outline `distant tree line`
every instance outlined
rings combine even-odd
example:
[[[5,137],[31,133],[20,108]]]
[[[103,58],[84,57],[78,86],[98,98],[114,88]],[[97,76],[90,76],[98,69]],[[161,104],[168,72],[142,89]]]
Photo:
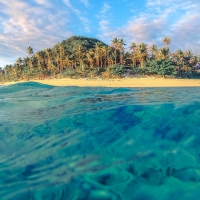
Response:
[[[18,58],[13,65],[7,65],[3,68],[0,68],[0,82],[36,79],[55,78],[70,77],[74,78],[79,77],[97,77],[99,76],[103,78],[121,77],[128,72],[133,75],[141,75],[166,76],[185,78],[194,77],[199,75],[198,71],[196,66],[200,63],[200,55],[193,55],[190,50],[184,52],[181,50],[171,53],[169,49],[169,45],[171,42],[170,38],[166,37],[163,39],[164,47],[158,49],[156,45],[149,46],[144,43],[131,43],[129,47],[125,48],[125,43],[123,39],[114,38],[109,46],[95,38],[88,38],[81,36],[73,36],[57,44],[51,49],[50,48],[34,53],[33,48],[29,46],[27,50],[28,57],[24,58]]]

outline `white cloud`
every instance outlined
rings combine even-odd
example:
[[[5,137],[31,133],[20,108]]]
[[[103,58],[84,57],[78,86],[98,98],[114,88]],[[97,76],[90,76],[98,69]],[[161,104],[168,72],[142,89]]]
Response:
[[[69,0],[63,0],[63,1],[68,7],[69,8],[73,11],[82,23],[86,32],[89,32],[87,33],[91,32],[89,24],[89,21],[86,17],[82,16],[81,12],[76,8],[72,6]]]
[[[168,17],[170,17],[170,15],[174,16],[174,19],[168,22],[168,34],[170,37],[172,41],[171,45],[171,49],[174,50],[180,49],[185,50],[191,49],[194,53],[199,54],[200,52],[200,46],[197,44],[200,44],[200,35],[198,34],[200,31],[199,23],[200,21],[200,15],[199,11],[200,1],[196,0],[167,0],[169,1],[161,0],[148,0],[147,2],[147,6],[153,9],[157,9],[157,11],[159,7],[161,12],[163,12],[163,10],[167,11],[168,9]]]
[[[102,19],[99,23],[100,26],[102,31],[105,30],[107,29],[105,28],[109,25],[109,21],[107,20]]]
[[[34,0],[35,2],[36,3],[41,6],[45,7],[49,8],[47,7],[52,7],[51,0]]]
[[[104,4],[101,10],[100,11],[101,14],[105,14],[109,11],[111,7],[108,3],[104,3]]]
[[[99,34],[98,37],[105,42],[109,43],[108,42],[115,37],[119,38],[123,38],[126,42],[127,45],[131,42],[137,42],[135,43],[145,42],[148,44],[155,44],[159,47],[163,46],[162,42],[162,38],[166,36],[170,37],[172,41],[170,48],[173,51],[180,49],[186,50],[190,49],[196,54],[200,54],[200,28],[199,24],[200,20],[200,14],[198,10],[199,1],[193,0],[184,0],[186,1],[178,0],[147,0],[146,9],[142,12],[136,15],[129,19],[125,25],[121,27],[112,27],[112,25],[105,21],[104,22],[105,18],[99,23],[102,34]]]
[[[200,28],[199,24],[200,20],[200,13],[197,12],[192,14],[193,13],[188,12],[175,24],[172,27],[172,32],[171,37],[173,42],[174,40],[174,45],[176,49],[180,49],[187,50],[189,49],[193,51],[194,53],[199,54],[200,54]]]
[[[89,4],[88,0],[80,0],[87,8],[89,5]]]
[[[105,32],[100,36],[103,41],[103,38],[108,38],[110,42],[110,40],[116,37],[119,38],[123,38],[126,42],[127,44],[131,42],[135,42],[138,43],[142,42],[153,43],[157,43],[156,39],[161,37],[165,35],[161,34],[167,23],[164,15],[159,18],[160,19],[155,19],[150,21],[148,20],[148,16],[144,15],[142,15],[137,18],[133,19],[130,19],[126,26],[117,28],[116,29],[109,32]]]
[[[2,7],[1,11],[3,14],[0,20],[1,25],[0,36],[0,51],[1,59],[6,59],[10,58],[13,62],[13,57],[26,56],[26,48],[31,45],[35,51],[44,49],[53,45],[61,40],[61,38],[64,39],[72,35],[70,30],[65,30],[61,27],[65,27],[68,22],[67,17],[67,11],[54,9],[52,14],[46,7],[34,6],[20,0],[1,0]],[[40,0],[40,4],[42,1]]]
[[[47,0],[35,0],[35,2],[42,5],[46,4]]]
[[[147,0],[147,6],[160,6],[164,7],[168,6],[172,7],[173,6],[181,6],[185,4],[190,4],[190,5],[194,4],[192,5],[196,4],[200,4],[199,0],[183,0],[185,1],[181,0],[167,0],[169,1],[163,0]]]
[[[104,3],[101,9],[100,10],[98,17],[100,19],[99,22],[99,29],[102,34],[98,36],[101,38],[101,36],[105,33],[110,32],[111,30],[109,26],[110,26],[110,21],[108,19],[108,12],[111,8],[111,7],[108,3]]]
[[[138,13],[136,7],[134,11],[129,13],[133,15],[121,26],[117,26],[111,22],[114,21],[114,3],[112,6],[107,2],[102,3],[102,7],[99,8],[99,12],[96,12],[94,5],[89,5],[89,0],[81,0],[77,2],[78,6],[87,7],[87,13],[86,9],[80,10],[69,0],[63,0],[58,3],[58,0],[0,0],[0,66],[2,66],[1,59],[8,63],[16,60],[16,57],[22,56],[26,56],[26,48],[31,45],[35,51],[44,49],[48,47],[52,47],[55,43],[62,41],[72,35],[71,28],[74,28],[76,32],[81,23],[81,34],[87,33],[91,33],[89,20],[86,16],[89,8],[94,9],[90,14],[90,19],[92,19],[95,10],[98,24],[93,24],[93,27],[98,26],[99,33],[95,33],[99,39],[109,44],[114,37],[125,39],[127,45],[133,41],[137,43],[142,42],[153,43],[160,47],[163,46],[162,42],[162,38],[166,36],[170,37],[172,41],[169,48],[173,51],[180,48],[184,50],[191,49],[196,54],[200,54],[200,28],[199,24],[200,20],[200,14],[199,10],[200,0],[146,0],[146,8],[142,12]]]

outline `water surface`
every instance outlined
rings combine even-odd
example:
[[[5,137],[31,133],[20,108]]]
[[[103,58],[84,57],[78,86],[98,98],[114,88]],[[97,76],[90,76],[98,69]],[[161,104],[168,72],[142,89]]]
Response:
[[[56,87],[34,83],[21,83],[15,85],[0,87],[0,199],[11,200],[92,200],[143,200],[157,200],[198,199],[200,194],[200,97],[200,88],[196,87],[190,88],[104,88]]]

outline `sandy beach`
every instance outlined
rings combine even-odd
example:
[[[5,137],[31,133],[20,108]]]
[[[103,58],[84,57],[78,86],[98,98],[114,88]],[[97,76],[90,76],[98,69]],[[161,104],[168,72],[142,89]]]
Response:
[[[200,79],[173,79],[157,78],[151,77],[149,78],[133,78],[115,79],[111,79],[103,80],[99,78],[100,79],[83,79],[85,78],[75,79],[66,78],[60,79],[55,79],[35,80],[30,80],[28,81],[35,82],[56,86],[69,86],[90,87],[195,87],[200,86]],[[0,83],[0,85],[9,85],[18,83],[22,82],[26,82],[24,81],[20,81],[18,82],[12,82]]]

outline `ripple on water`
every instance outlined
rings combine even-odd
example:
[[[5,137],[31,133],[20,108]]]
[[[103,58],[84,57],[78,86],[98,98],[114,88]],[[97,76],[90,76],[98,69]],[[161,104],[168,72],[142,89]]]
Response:
[[[0,199],[11,200],[25,199],[29,200],[57,200],[68,199],[87,200],[99,199],[103,200],[126,199],[143,199],[147,200],[158,199],[164,200],[173,199],[198,199],[200,188],[200,127],[199,123],[200,111],[199,94],[200,88],[113,88],[102,88],[56,87],[34,83],[24,83],[10,86],[0,87]]]

